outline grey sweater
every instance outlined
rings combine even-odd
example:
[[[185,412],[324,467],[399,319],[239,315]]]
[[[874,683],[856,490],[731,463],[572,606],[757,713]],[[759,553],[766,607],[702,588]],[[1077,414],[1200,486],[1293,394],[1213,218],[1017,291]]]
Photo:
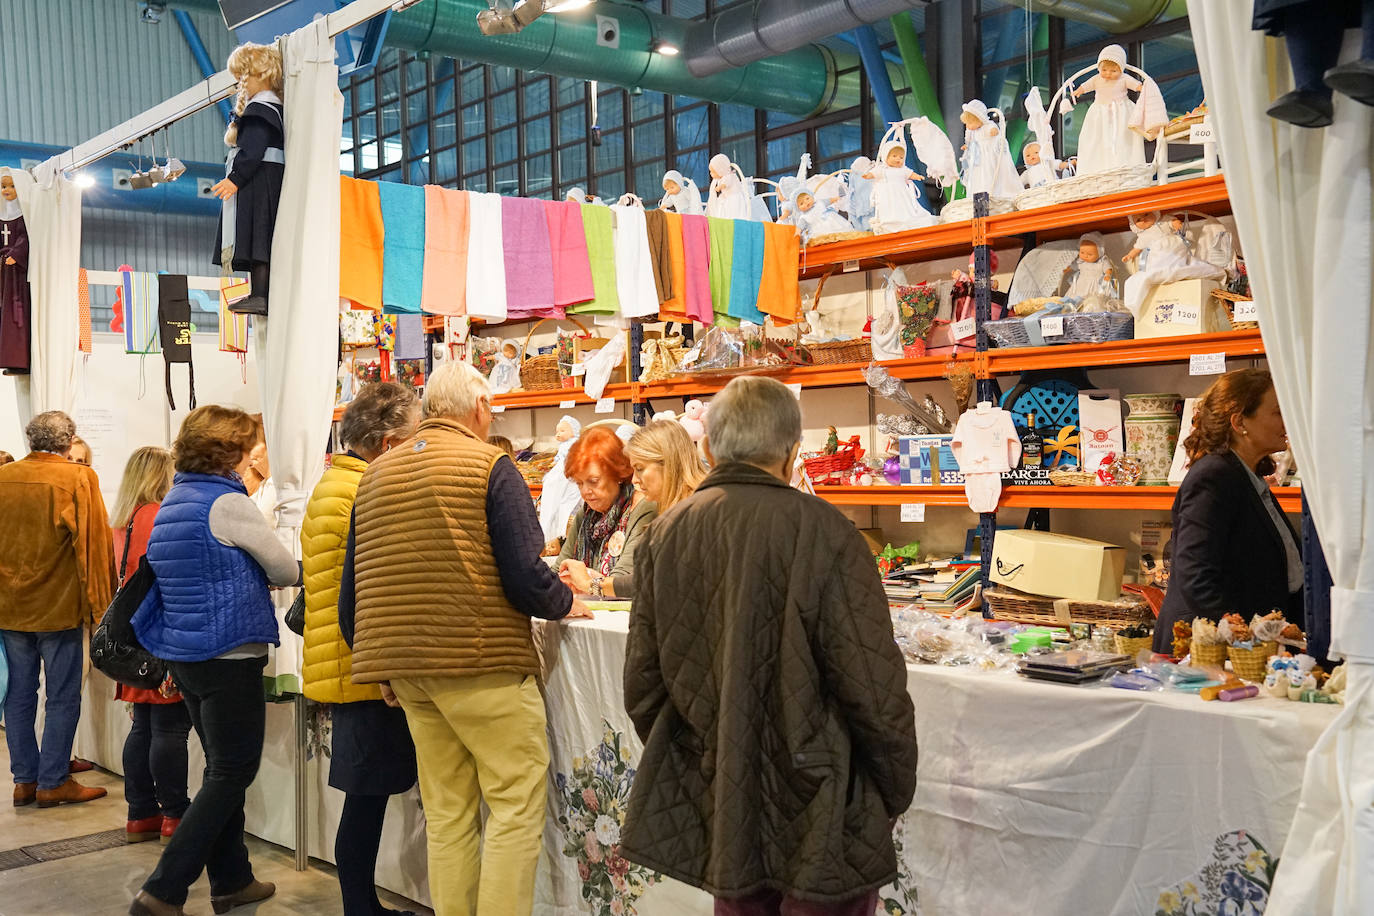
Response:
[[[240,493],[227,493],[217,498],[212,505],[209,515],[210,533],[223,545],[243,549],[262,567],[270,584],[281,587],[301,585],[301,567],[290,551],[279,541],[271,526],[249,497]],[[261,657],[267,655],[268,645],[261,643],[253,643],[240,646],[218,657],[224,659],[241,659]]]

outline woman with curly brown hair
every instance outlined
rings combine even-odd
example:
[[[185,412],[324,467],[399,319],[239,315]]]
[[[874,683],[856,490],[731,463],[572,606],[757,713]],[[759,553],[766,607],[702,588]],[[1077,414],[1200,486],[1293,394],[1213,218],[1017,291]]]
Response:
[[[1263,478],[1274,469],[1270,454],[1287,449],[1286,433],[1270,372],[1259,368],[1229,372],[1211,385],[1198,402],[1191,433],[1184,442],[1190,466],[1173,505],[1172,569],[1168,589],[1155,632],[1154,650],[1169,653],[1174,622],[1203,617],[1218,621],[1225,613],[1236,612],[1246,617],[1279,609],[1291,620],[1301,619],[1303,574],[1298,537]]]

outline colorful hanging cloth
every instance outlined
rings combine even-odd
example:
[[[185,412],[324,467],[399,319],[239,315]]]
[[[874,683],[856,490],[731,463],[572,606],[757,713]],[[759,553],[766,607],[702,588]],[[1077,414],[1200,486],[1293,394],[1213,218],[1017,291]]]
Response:
[[[172,410],[176,409],[171,380],[171,366],[175,363],[183,363],[187,366],[189,375],[189,410],[195,410],[196,402],[191,340],[191,306],[187,277],[183,275],[161,274],[158,278],[159,297],[158,308],[159,337],[164,361],[165,387],[168,405]]]
[[[469,197],[469,230],[467,272],[467,312],[469,316],[493,323],[505,321],[507,314],[507,300],[502,201],[501,196],[493,193],[472,193]]]
[[[663,321],[683,321],[690,320],[686,310],[687,292],[687,275],[683,219],[681,215],[660,210],[654,211],[663,215],[671,275],[671,296],[660,304],[659,316]]]
[[[505,268],[507,320],[530,318],[564,318],[564,309],[554,305],[555,291],[552,250],[548,223],[543,201],[514,197],[501,197],[502,232],[505,251]]]
[[[396,315],[395,320],[395,338],[394,343],[395,359],[400,360],[424,359],[425,355],[425,336],[422,317],[418,315]]]
[[[78,285],[79,338],[79,350],[88,357],[93,353],[90,288],[88,281],[87,271],[83,268],[79,270]]]
[[[732,268],[730,282],[730,297],[728,311],[732,317],[762,325],[766,316],[757,307],[765,250],[765,228],[762,222],[740,220],[736,221],[732,257]]]
[[[677,215],[661,210],[646,211],[645,217],[651,260],[656,288],[660,305],[674,298],[674,285],[672,253],[672,230],[669,217]]]
[[[425,193],[423,187],[383,181],[378,186],[384,229],[383,260],[383,308],[394,313],[416,313],[420,312],[424,262],[426,222],[425,213]]]
[[[425,185],[425,241],[421,307],[424,312],[440,315],[461,316],[466,314],[468,241],[470,212],[468,192]]]
[[[580,205],[595,295],[592,300],[569,307],[566,312],[573,314],[614,315],[620,312],[620,303],[617,287],[613,216],[610,207],[592,204]]]
[[[124,333],[126,353],[140,355],[159,353],[158,298],[158,283],[156,274],[131,271],[121,271]]]
[[[248,281],[234,278],[221,279],[221,286],[219,298],[219,351],[235,354],[239,360],[243,382],[247,384],[246,363],[246,356],[248,345],[248,315],[231,312],[228,305],[250,294],[251,285]]]
[[[340,296],[366,309],[381,310],[383,302],[383,262],[385,235],[378,183],[340,176],[341,227],[340,238]]]
[[[774,318],[775,324],[784,325],[799,321],[801,304],[799,281],[800,239],[795,228],[789,224],[763,224],[765,232],[764,258],[758,302],[759,309]]]
[[[655,283],[652,256],[648,237],[645,211],[640,207],[615,205],[610,208],[614,216],[615,226],[614,236],[617,291],[620,302],[620,314],[627,318],[646,318],[657,314],[659,305],[658,291]]]
[[[548,225],[552,258],[554,286],[554,304],[565,307],[594,299],[595,292],[581,207],[576,201],[543,201]]]
[[[686,310],[688,317],[705,325],[710,325],[714,319],[712,304],[709,266],[711,258],[709,223],[707,217],[698,215],[683,215],[682,220],[683,227],[686,299]]]
[[[709,217],[710,253],[709,273],[711,304],[717,322],[729,325],[737,324],[739,320],[729,315],[729,300],[733,266],[734,237],[736,221],[728,219]]]

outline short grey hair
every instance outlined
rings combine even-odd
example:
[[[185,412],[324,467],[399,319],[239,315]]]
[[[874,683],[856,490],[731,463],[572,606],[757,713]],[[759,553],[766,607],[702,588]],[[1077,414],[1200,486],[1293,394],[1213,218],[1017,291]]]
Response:
[[[412,389],[397,382],[376,382],[365,385],[344,410],[340,425],[340,439],[347,446],[367,452],[381,451],[384,440],[390,436],[404,436],[413,431],[418,410],[418,399]]]
[[[734,379],[710,403],[707,418],[708,446],[716,463],[741,462],[764,466],[776,465],[786,460],[801,437],[802,428],[800,406],[796,397],[788,387],[771,378],[745,376]]]
[[[475,411],[480,400],[485,398],[490,402],[491,390],[488,380],[471,364],[459,361],[442,363],[428,378],[422,402],[424,418],[445,418],[455,420],[465,420]]]
[[[47,411],[34,417],[26,427],[25,432],[31,450],[36,451],[64,454],[70,449],[76,434],[75,422],[63,411]]]

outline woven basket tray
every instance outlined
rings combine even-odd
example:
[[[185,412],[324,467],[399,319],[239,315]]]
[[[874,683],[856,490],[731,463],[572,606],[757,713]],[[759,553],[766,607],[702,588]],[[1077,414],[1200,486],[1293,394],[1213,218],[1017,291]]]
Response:
[[[552,319],[541,319],[530,327],[520,352],[520,367],[519,371],[521,388],[526,391],[556,390],[563,387],[561,374],[556,354],[544,354],[525,358],[526,351],[535,332],[542,324]],[[570,316],[568,320],[577,326],[584,337],[592,337],[591,332],[580,322]]]
[[[1126,655],[1134,660],[1142,650],[1148,651],[1152,650],[1152,637],[1125,638],[1119,635],[1114,635],[1115,651],[1119,654]]]
[[[1150,164],[1132,166],[1124,166],[1104,172],[1088,175],[1078,175],[1022,192],[1015,199],[1015,209],[1022,210],[1055,205],[1149,186],[1154,181],[1155,167]]]
[[[1124,595],[1115,602],[1069,600],[1066,604],[1070,620],[1064,621],[1058,613],[1054,599],[1028,594],[1005,588],[987,590],[984,595],[997,618],[1019,622],[1064,625],[1068,623],[1083,623],[1121,627],[1154,620],[1146,602],[1134,596]]]
[[[1252,330],[1258,328],[1258,321],[1236,321],[1234,317],[1236,302],[1253,301],[1253,297],[1229,292],[1222,290],[1214,290],[1211,295],[1224,303],[1233,330]]]
[[[811,237],[804,247],[811,248],[836,242],[870,237],[874,234],[870,231],[864,230],[853,230],[853,231],[830,233]]]
[[[1193,642],[1190,649],[1191,661],[1196,665],[1206,665],[1218,667],[1223,667],[1227,658],[1229,648],[1225,644],[1213,645],[1203,645]]]
[[[966,197],[951,202],[945,205],[940,214],[939,219],[941,223],[948,223],[972,219],[974,215],[974,202],[972,197]],[[1013,212],[1016,208],[1014,200],[1006,198],[989,197],[989,215],[997,215]]]
[[[1227,647],[1227,653],[1234,673],[1243,680],[1256,682],[1265,680],[1268,658],[1278,653],[1278,646],[1277,642],[1266,642],[1249,649],[1233,646]]]
[[[1097,482],[1095,474],[1087,471],[1057,469],[1050,472],[1049,476],[1053,484],[1057,486],[1093,486]]]
[[[865,338],[803,345],[810,354],[814,365],[829,365],[856,363],[867,364],[873,360],[871,341]]]

